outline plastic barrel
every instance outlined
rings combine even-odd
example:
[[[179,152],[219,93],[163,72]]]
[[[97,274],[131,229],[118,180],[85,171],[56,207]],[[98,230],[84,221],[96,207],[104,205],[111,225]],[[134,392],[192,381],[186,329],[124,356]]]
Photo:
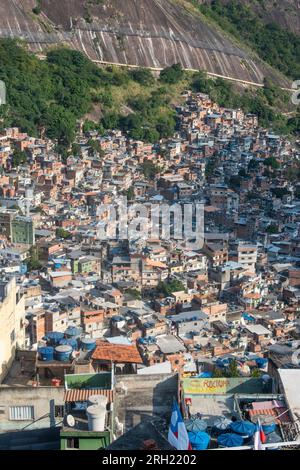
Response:
[[[71,339],[73,338],[68,339],[66,338],[62,338],[64,339],[60,340],[59,345],[68,345],[72,347],[72,349],[76,349],[78,348],[78,344],[76,339]]]
[[[72,347],[69,345],[60,345],[55,348],[55,359],[62,362],[68,362],[70,358],[70,356],[72,352]]]
[[[93,405],[88,407],[86,411],[88,418],[88,425],[89,431],[94,431],[103,432],[105,428],[106,407],[99,405]]]
[[[50,332],[46,334],[44,338],[46,339],[48,345],[53,346],[54,346],[58,345],[60,340],[64,338],[64,334],[60,332]]]
[[[68,327],[65,331],[65,336],[68,338],[72,338],[79,339],[82,334],[82,328],[80,327]]]
[[[47,347],[42,347],[38,349],[38,351],[40,358],[41,361],[45,361],[45,362],[49,361],[53,361],[54,357],[54,348],[49,346]]]
[[[96,345],[96,340],[95,340],[91,338],[82,338],[81,341],[81,349],[85,351],[90,351],[94,349],[95,349]]]

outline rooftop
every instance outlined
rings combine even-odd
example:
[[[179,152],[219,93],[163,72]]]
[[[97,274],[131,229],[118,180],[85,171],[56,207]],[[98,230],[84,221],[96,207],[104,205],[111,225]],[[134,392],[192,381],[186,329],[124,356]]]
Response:
[[[134,363],[139,364],[143,363],[140,355],[136,347],[137,346],[113,344],[106,342],[102,341],[98,341],[97,346],[95,350],[92,355],[92,359],[95,360],[114,362],[121,363]]]
[[[271,334],[270,330],[269,330],[261,325],[255,324],[257,325],[248,325],[245,327],[251,334],[262,335],[269,335]]]
[[[152,440],[156,445],[155,449],[164,450],[172,450],[174,449],[168,441],[166,437],[158,431],[155,421],[146,420],[135,426],[120,437],[107,447],[106,450],[136,450],[143,449],[145,444],[143,442]]]
[[[162,353],[167,354],[171,354],[179,352],[185,352],[186,350],[185,346],[174,336],[172,335],[165,335],[167,336],[163,336],[157,337],[157,344]]]
[[[300,417],[300,369],[279,369],[278,371],[282,384],[287,403],[295,419],[299,419]]]

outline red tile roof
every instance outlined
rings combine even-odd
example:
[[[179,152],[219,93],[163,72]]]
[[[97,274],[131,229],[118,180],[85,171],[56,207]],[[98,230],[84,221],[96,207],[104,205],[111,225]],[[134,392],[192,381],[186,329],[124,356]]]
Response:
[[[97,346],[95,350],[92,355],[92,359],[95,360],[107,361],[117,363],[137,363],[139,364],[143,363],[142,359],[136,346],[132,345],[125,345],[113,344],[106,342],[101,342],[97,341]]]

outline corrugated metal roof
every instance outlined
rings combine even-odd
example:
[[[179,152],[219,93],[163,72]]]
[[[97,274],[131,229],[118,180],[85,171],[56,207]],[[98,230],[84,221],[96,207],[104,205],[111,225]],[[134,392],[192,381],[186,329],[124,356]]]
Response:
[[[66,390],[64,394],[64,401],[67,402],[83,401],[87,401],[90,396],[93,395],[103,395],[107,397],[108,398],[108,402],[113,402],[114,394],[113,390],[95,389],[72,389],[70,390]]]

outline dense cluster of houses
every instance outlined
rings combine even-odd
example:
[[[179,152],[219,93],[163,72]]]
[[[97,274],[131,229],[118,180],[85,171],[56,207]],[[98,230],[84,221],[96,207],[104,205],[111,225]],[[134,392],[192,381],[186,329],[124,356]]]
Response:
[[[205,371],[214,372],[221,359],[236,357],[240,376],[249,376],[259,369],[257,358],[268,359],[274,347],[294,347],[300,338],[300,205],[299,152],[297,145],[267,129],[260,129],[256,116],[237,110],[221,108],[206,95],[187,92],[183,105],[176,107],[178,125],[175,136],[152,145],[131,139],[119,131],[112,131],[101,137],[96,131],[84,133],[78,129],[76,148],[64,161],[56,152],[55,142],[48,139],[31,137],[16,128],[5,129],[0,136],[0,215],[1,325],[6,299],[12,292],[19,297],[13,304],[14,321],[0,330],[8,349],[0,364],[1,380],[9,377],[16,350],[36,351],[45,344],[45,337],[51,332],[63,333],[70,327],[81,328],[83,338],[93,338],[97,345],[90,359],[80,371],[91,372],[111,369],[114,362],[116,373],[177,372],[185,376],[196,376]],[[187,240],[174,237],[144,236],[128,239],[110,235],[111,224],[103,207],[116,205],[121,197],[127,197],[128,205],[139,204],[146,208],[201,203],[204,211],[203,244],[191,248]],[[108,234],[105,239],[99,237],[99,226],[105,226]],[[27,157],[16,166],[13,155],[20,154]],[[25,384],[34,383],[38,378],[24,375]],[[6,289],[14,279],[13,289]]]

